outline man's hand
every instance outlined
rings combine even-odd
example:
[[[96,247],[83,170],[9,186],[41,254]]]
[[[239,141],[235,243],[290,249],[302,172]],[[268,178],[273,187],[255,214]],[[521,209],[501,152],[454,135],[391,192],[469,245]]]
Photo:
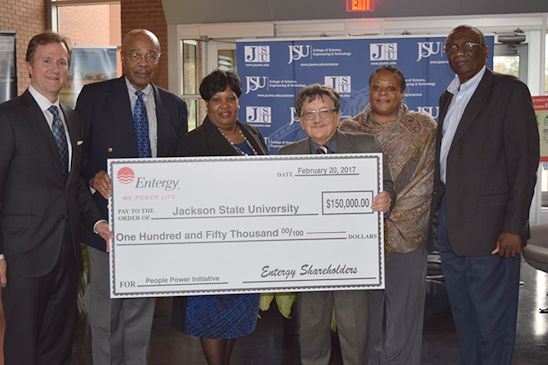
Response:
[[[98,235],[99,235],[105,240],[106,244],[106,253],[110,252],[110,243],[113,236],[111,230],[110,232],[109,226],[107,222],[102,221],[98,223],[97,222],[96,230]]]
[[[387,213],[390,208],[391,204],[391,199],[392,201],[390,194],[387,192],[383,191],[373,198],[372,206],[371,206],[373,211],[378,212]]]
[[[493,256],[497,254],[500,256],[509,257],[513,257],[517,254],[521,252],[522,246],[522,240],[520,236],[516,234],[503,232],[498,236],[496,247],[492,252]]]
[[[112,193],[112,184],[111,179],[108,174],[104,171],[98,171],[95,175],[90,181],[90,186],[97,191],[106,199],[110,197]]]
[[[5,258],[1,259],[0,260],[0,286],[4,288],[7,286],[7,263],[5,259]]]

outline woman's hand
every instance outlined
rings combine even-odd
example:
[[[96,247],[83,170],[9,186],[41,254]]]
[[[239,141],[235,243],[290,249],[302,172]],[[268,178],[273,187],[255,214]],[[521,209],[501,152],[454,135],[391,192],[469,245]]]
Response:
[[[383,191],[373,198],[372,209],[374,212],[378,212],[387,213],[390,208],[392,199],[391,198],[390,194],[387,192]]]

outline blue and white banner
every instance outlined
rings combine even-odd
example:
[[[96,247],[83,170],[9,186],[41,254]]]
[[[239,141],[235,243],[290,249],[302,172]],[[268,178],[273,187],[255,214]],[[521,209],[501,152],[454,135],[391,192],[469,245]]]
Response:
[[[454,76],[443,51],[445,37],[400,37],[396,38],[283,40],[255,41],[238,41],[237,46],[237,57],[238,73],[243,83],[243,93],[240,99],[240,110],[239,119],[258,128],[267,139],[269,149],[272,154],[286,144],[305,137],[294,110],[294,100],[300,89],[309,84],[316,83],[326,84],[339,92],[341,97],[341,119],[349,118],[360,112],[367,105],[369,96],[369,76],[378,67],[388,65],[398,68],[406,75],[407,88],[404,101],[411,110],[423,111],[437,118],[438,114],[438,98]],[[489,48],[488,67],[492,68],[494,36],[487,36],[487,43]]]

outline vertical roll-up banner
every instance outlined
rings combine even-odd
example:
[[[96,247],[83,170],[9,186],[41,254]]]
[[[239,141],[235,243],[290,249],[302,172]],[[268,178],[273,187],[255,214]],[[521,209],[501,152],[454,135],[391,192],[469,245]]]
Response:
[[[410,36],[397,37],[324,39],[266,40],[242,40],[237,43],[237,69],[243,85],[243,93],[240,98],[240,110],[239,119],[258,128],[267,139],[270,152],[274,153],[284,145],[305,137],[293,108],[295,98],[302,87],[312,83],[326,84],[339,92],[341,97],[341,119],[349,118],[357,114],[367,105],[369,96],[368,78],[376,68],[386,65],[398,68],[406,77],[407,87],[404,101],[411,110],[426,112],[437,118],[439,97],[454,77],[444,53],[444,45],[445,37],[427,36],[422,37]],[[493,57],[494,36],[486,36],[489,51],[487,66],[492,69]]]
[[[117,77],[116,55],[116,47],[75,48],[72,49],[71,65],[67,81],[60,95],[60,99],[64,104],[74,108],[79,94],[84,85],[90,83],[111,79]]]
[[[540,139],[540,161],[544,162],[548,162],[548,96],[532,96],[536,116]]]
[[[0,104],[17,96],[16,47],[15,36],[16,38],[16,32],[0,31]]]

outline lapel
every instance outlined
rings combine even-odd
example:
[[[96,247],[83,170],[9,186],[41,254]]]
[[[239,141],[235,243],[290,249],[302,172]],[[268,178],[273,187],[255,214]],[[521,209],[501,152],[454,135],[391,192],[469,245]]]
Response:
[[[222,156],[238,156],[239,154],[224,137],[219,131],[217,127],[206,117],[202,125],[204,126],[204,131],[206,135],[206,139],[211,151],[216,151],[213,155]]]
[[[169,150],[168,152],[169,144],[167,143],[163,143],[164,138],[170,135],[169,130],[170,124],[167,122],[170,120],[169,115],[169,110],[164,103],[160,96],[158,88],[153,84],[151,83],[152,90],[154,98],[156,115],[157,125],[157,156],[160,157],[165,156],[169,156]]]
[[[77,124],[72,115],[73,111],[64,106],[60,104],[68,131],[71,147],[71,153],[70,170],[69,174],[67,178],[67,185],[76,177],[74,173],[80,169],[76,169],[76,164],[79,160],[79,156],[77,156],[78,150],[78,142],[80,138],[78,126],[74,125]]]
[[[267,155],[268,151],[263,147],[264,145],[264,140],[262,141],[260,140],[262,137],[256,133],[253,129],[237,121],[237,124],[242,132],[250,143],[251,143],[258,155]]]
[[[467,128],[472,124],[491,92],[491,87],[493,75],[490,70],[486,69],[484,74],[479,84],[467,105],[462,116],[454,136],[451,147],[457,143],[464,134]]]
[[[138,154],[138,149],[130,100],[124,75],[113,83],[110,96],[108,100],[110,100],[110,111],[105,111],[105,113],[109,113],[109,120],[117,126],[114,129],[119,135],[126,136],[125,141],[128,145],[129,149],[134,152],[136,157]]]
[[[59,161],[59,157],[56,143],[52,132],[44,115],[37,102],[27,89],[22,95],[22,99],[25,106],[25,119],[31,123],[38,136],[38,141],[43,141],[47,145],[47,149],[49,156],[48,160],[51,162],[51,167],[50,171],[56,171],[56,177],[61,185],[63,184],[61,172],[61,165]]]
[[[343,153],[352,152],[354,147],[350,142],[347,134],[343,133],[338,130],[337,131],[337,137],[336,135],[337,141],[337,153]]]

